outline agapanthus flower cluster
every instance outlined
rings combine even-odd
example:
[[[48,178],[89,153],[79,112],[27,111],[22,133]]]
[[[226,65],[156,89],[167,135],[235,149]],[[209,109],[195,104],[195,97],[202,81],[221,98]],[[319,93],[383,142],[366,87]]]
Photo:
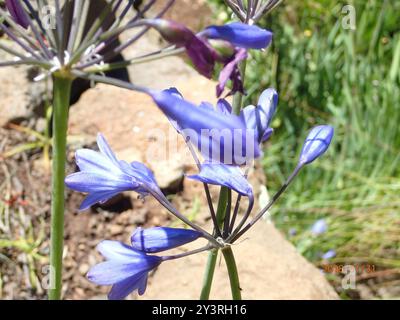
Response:
[[[333,128],[329,126],[318,126],[312,129],[305,141],[298,163],[293,173],[267,206],[250,220],[254,202],[253,189],[245,173],[251,162],[261,154],[261,144],[271,137],[272,131],[270,124],[277,108],[278,96],[274,89],[267,89],[262,93],[256,106],[250,105],[244,108],[239,115],[232,114],[232,106],[224,99],[219,100],[217,106],[204,102],[197,106],[185,100],[175,88],[162,91],[148,91],[156,104],[169,120],[188,145],[199,168],[199,173],[187,177],[201,182],[206,186],[213,185],[225,187],[237,194],[237,202],[243,197],[248,198],[248,208],[239,221],[239,205],[231,212],[230,206],[228,217],[222,230],[216,220],[213,202],[209,203],[211,216],[215,232],[211,233],[190,221],[172,205],[160,190],[153,175],[147,167],[136,162],[130,163],[117,159],[102,135],[98,136],[99,152],[88,150],[77,150],[76,161],[81,171],[66,177],[66,184],[72,189],[89,194],[80,208],[85,209],[96,203],[103,203],[119,192],[133,190],[142,196],[151,195],[174,215],[190,226],[191,230],[160,227],[136,230],[131,237],[131,245],[110,241],[102,242],[99,246],[99,252],[108,260],[95,266],[89,271],[88,279],[100,285],[113,285],[109,298],[120,299],[137,289],[139,294],[144,294],[148,273],[164,262],[215,248],[220,249],[233,244],[261,218],[287,187],[301,168],[315,160],[327,150],[333,136]],[[193,241],[203,237],[209,241],[207,246],[179,255],[169,255],[161,256],[157,254]],[[210,135],[209,131],[230,132],[221,139],[221,135]]]

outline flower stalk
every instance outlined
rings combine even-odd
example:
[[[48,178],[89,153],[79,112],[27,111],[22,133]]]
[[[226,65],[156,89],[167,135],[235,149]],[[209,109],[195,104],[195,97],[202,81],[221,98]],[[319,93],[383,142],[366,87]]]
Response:
[[[241,300],[241,291],[238,272],[234,255],[231,247],[229,246],[221,250],[223,254],[226,263],[229,276],[232,295],[233,300]]]
[[[53,92],[54,96],[53,107],[53,149],[52,172],[52,196],[51,221],[50,269],[52,273],[50,287],[48,294],[50,300],[58,300],[61,298],[62,278],[62,263],[63,249],[64,227],[64,205],[65,201],[64,194],[65,188],[64,184],[65,174],[66,150],[66,144],[68,121],[68,114],[72,80],[68,77],[59,75],[54,75],[53,79],[54,87]]]

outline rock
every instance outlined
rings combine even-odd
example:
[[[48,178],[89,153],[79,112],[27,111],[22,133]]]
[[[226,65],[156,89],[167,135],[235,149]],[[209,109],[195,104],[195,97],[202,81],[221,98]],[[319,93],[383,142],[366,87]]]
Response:
[[[273,225],[261,220],[238,244],[233,246],[239,272],[243,299],[275,299],[279,300],[304,299],[308,300],[315,299],[338,299],[337,295],[319,270],[301,256],[290,243],[286,241]],[[207,258],[207,253],[202,253],[161,264],[150,281],[144,299],[198,299],[202,283],[202,279]],[[224,260],[218,258],[210,299],[231,299],[229,280]],[[198,241],[186,247],[191,250],[202,246]]]
[[[46,87],[45,82],[41,82],[33,83],[32,79],[37,71],[33,68],[21,65],[21,66],[0,67],[0,95],[1,99],[0,106],[0,128],[11,122],[20,122],[23,120],[28,119],[37,114],[43,114],[43,108],[46,92]],[[0,49],[0,61],[12,61],[14,57]],[[18,51],[21,51],[13,42],[0,39],[1,43]]]

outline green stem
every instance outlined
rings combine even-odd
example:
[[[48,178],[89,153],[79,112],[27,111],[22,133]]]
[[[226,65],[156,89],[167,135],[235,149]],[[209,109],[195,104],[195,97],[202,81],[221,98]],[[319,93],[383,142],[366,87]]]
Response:
[[[233,300],[241,300],[241,290],[239,280],[238,272],[234,256],[231,247],[227,247],[227,248],[222,249],[222,251],[227,267],[230,280],[231,289],[232,295]]]
[[[68,114],[72,79],[54,76],[53,83],[53,148],[52,171],[52,197],[51,220],[51,241],[50,250],[51,280],[48,294],[50,300],[58,300],[61,298],[62,276],[62,260],[63,250],[64,228],[64,185],[65,173],[66,151],[66,142],[68,122]]]
[[[203,285],[200,297],[201,300],[208,300],[210,295],[211,288],[218,254],[218,249],[214,249],[209,252],[204,278]],[[223,224],[228,200],[229,189],[225,187],[222,187],[220,193],[218,205],[217,210],[216,217],[218,224],[218,228],[219,226],[220,230]],[[214,236],[216,232],[214,229]]]
[[[210,293],[214,274],[217,259],[218,255],[218,249],[212,249],[209,253],[204,278],[203,285],[200,297],[200,300],[209,300]]]

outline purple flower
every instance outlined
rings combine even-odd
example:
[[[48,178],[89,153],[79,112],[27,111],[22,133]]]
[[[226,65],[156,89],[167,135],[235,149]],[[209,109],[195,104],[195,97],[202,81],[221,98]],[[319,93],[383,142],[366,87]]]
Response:
[[[327,226],[326,222],[324,219],[320,219],[315,222],[311,228],[311,233],[315,235],[320,235],[326,232],[328,227]]]
[[[322,125],[315,127],[311,130],[304,143],[301,153],[299,162],[299,166],[303,166],[312,162],[320,156],[324,154],[328,148],[331,142],[333,137],[334,131],[333,127],[328,125]]]
[[[226,62],[224,67],[219,76],[219,82],[216,91],[217,97],[221,96],[229,79],[232,81],[232,90],[226,95],[230,95],[236,92],[244,93],[244,89],[243,84],[241,73],[239,67],[239,63],[247,58],[247,51],[244,49],[240,49],[236,51],[234,56]]]
[[[148,253],[155,253],[175,248],[195,240],[203,235],[199,232],[194,230],[163,227],[154,227],[147,229],[137,228],[131,237],[132,247],[140,251]]]
[[[135,191],[144,197],[150,193],[159,197],[164,197],[159,188],[155,180],[153,173],[143,164],[138,162],[126,163],[128,162],[118,160],[103,136],[100,133],[97,138],[97,142],[100,152],[96,152],[88,149],[81,149],[76,152],[76,163],[81,171],[70,175],[66,177],[65,182],[68,187],[76,191],[88,193],[88,195],[81,205],[79,210],[85,210],[96,203],[103,203],[114,196],[121,192],[131,190]]]
[[[328,251],[322,255],[322,259],[326,259],[327,260],[335,257],[336,255],[336,251],[332,249]]]
[[[202,167],[199,174],[188,176],[188,178],[200,181],[208,184],[224,186],[236,191],[241,195],[249,197],[253,197],[252,187],[249,183],[245,177],[241,172],[239,167],[235,166],[220,164],[214,164],[206,163],[200,166]]]
[[[148,273],[162,263],[162,257],[148,255],[120,242],[114,241],[102,241],[97,248],[100,253],[108,260],[96,265],[90,269],[87,275],[88,280],[99,285],[112,285],[112,288],[107,297],[112,300],[119,300],[123,299],[133,291],[138,290],[139,295],[143,295],[146,289],[147,283]]]
[[[270,31],[266,30],[254,25],[250,25],[239,22],[235,22],[220,26],[209,26],[200,34],[209,39],[216,39],[228,41],[237,47],[248,49],[263,49],[269,46],[272,40],[273,35]]]
[[[27,14],[24,9],[20,0],[5,0],[6,7],[16,23],[17,23],[24,28],[27,29],[30,23],[29,18]]]
[[[215,64],[215,57],[214,52],[207,42],[203,39],[197,36],[189,29],[185,26],[174,21],[159,19],[146,19],[143,23],[156,29],[165,40],[179,47],[184,47],[187,53],[197,70],[203,75],[208,78],[212,77]]]
[[[160,109],[168,118],[173,123],[175,128],[189,141],[198,148],[207,161],[228,164],[241,165],[251,160],[260,156],[261,152],[257,140],[254,128],[248,129],[242,119],[238,116],[218,111],[208,104],[204,103],[199,107],[185,100],[177,93],[176,89],[162,91],[154,91],[150,92],[153,99]]]
[[[216,62],[222,63],[224,66],[219,78],[219,83],[217,87],[217,97],[221,95],[228,81],[232,80],[232,89],[229,95],[238,92],[244,93],[243,84],[239,68],[239,63],[243,60],[247,58],[247,49],[265,49],[271,42],[273,33],[255,26],[248,25],[240,22],[228,24],[224,26],[210,26],[197,35],[182,24],[172,21],[160,19],[145,19],[142,23],[156,29],[165,40],[179,47],[184,47],[187,53],[195,67],[200,73],[208,78],[212,77]],[[209,40],[216,40],[224,43],[224,53],[218,51]]]

